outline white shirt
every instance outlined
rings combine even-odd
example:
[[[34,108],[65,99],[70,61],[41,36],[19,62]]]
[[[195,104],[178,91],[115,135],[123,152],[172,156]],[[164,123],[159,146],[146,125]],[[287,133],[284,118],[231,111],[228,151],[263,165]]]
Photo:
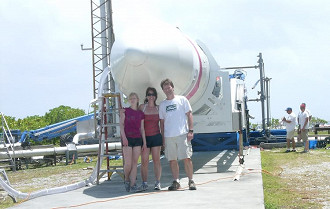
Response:
[[[167,137],[173,137],[181,135],[189,133],[188,132],[188,126],[186,113],[193,110],[192,109],[189,102],[186,97],[177,95],[175,95],[174,99],[170,100],[165,100],[160,103],[159,108],[159,117],[164,120],[164,136]]]
[[[312,115],[310,110],[306,108],[304,112],[306,112],[309,116],[313,116]],[[301,114],[301,110],[298,114],[298,119],[300,114]]]
[[[300,112],[298,116],[299,124],[301,129],[308,129],[309,127],[309,119],[305,127],[304,126],[306,119],[307,118],[308,120],[309,116],[308,114],[305,110],[304,112]]]
[[[292,121],[289,123],[285,121],[283,122],[285,123],[287,132],[289,132],[294,131],[296,124],[296,116],[292,111],[290,115],[289,113],[286,119],[288,121]]]

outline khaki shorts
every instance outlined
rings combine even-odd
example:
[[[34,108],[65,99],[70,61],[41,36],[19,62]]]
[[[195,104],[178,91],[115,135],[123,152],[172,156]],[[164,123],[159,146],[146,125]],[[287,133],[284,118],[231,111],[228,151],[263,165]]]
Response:
[[[308,140],[308,130],[306,129],[303,131],[301,131],[301,137],[304,143],[305,142]]]
[[[187,138],[187,134],[186,134],[175,137],[165,137],[165,155],[168,160],[168,161],[175,160],[180,160],[188,158],[191,158],[192,154],[192,146],[190,141],[188,142]]]
[[[287,134],[286,138],[288,139],[292,139],[294,136],[295,131],[293,130],[294,131],[287,132]]]

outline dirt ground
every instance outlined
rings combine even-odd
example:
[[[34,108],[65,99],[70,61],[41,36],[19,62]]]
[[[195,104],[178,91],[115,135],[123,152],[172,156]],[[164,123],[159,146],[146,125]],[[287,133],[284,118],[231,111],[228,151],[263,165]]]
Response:
[[[287,183],[292,186],[292,191],[302,194],[304,200],[311,202],[315,202],[322,203],[324,209],[330,209],[330,160],[325,162],[321,162],[316,164],[309,164],[301,162],[296,165],[283,165],[282,168],[283,170],[280,177],[287,179],[288,181]],[[321,153],[310,151],[310,154],[313,155],[321,154]]]
[[[19,191],[24,191],[31,190],[32,187],[34,192],[35,191],[43,189],[57,187],[79,182],[86,179],[87,178],[91,175],[92,171],[91,169],[78,169],[76,170],[72,170],[65,173],[65,175],[61,174],[54,174],[47,177],[36,177],[32,179],[21,179],[19,183],[11,183],[11,186],[15,189]],[[0,186],[0,203],[8,200],[11,199],[5,191],[1,190],[2,189]]]
[[[25,179],[27,180],[22,179],[21,182],[17,183],[11,184],[13,188],[20,190],[22,190],[30,187],[31,188],[38,188],[42,189],[47,188],[57,187],[66,185],[79,182],[86,179],[91,175],[92,171],[93,170],[88,170],[80,169],[78,170],[74,170],[66,172],[65,175],[61,174],[51,175],[45,178],[37,177],[32,179]]]

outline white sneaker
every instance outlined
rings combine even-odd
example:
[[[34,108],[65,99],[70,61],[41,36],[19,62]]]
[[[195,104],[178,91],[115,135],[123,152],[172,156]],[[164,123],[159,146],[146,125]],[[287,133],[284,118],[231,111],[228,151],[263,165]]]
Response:
[[[159,181],[155,181],[154,191],[155,190],[161,190],[161,186]]]

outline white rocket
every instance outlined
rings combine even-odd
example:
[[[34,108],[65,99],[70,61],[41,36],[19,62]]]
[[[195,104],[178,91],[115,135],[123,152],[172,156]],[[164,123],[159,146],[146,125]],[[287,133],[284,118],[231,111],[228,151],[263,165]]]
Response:
[[[243,102],[244,92],[244,84],[242,80],[238,79],[229,79],[229,73],[220,70],[219,66],[205,45],[198,41],[193,41],[178,29],[164,24],[157,23],[137,27],[120,35],[116,35],[116,40],[112,49],[110,68],[116,84],[122,93],[127,95],[131,92],[137,92],[140,98],[140,103],[144,100],[146,87],[153,87],[157,89],[158,95],[157,103],[165,99],[165,95],[161,89],[160,84],[163,79],[168,78],[173,81],[175,94],[186,96],[189,100],[193,109],[194,121],[194,132],[199,133],[232,132],[238,130],[238,112],[236,104],[237,101]]]

